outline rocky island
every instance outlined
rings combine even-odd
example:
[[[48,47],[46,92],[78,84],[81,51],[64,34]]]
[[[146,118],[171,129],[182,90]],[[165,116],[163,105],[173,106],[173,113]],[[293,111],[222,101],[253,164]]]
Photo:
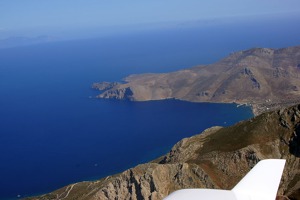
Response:
[[[234,103],[251,105],[255,115],[268,111],[300,103],[300,46],[277,49],[263,48],[255,48],[234,53],[216,63],[203,66],[198,66],[170,73],[132,75],[124,79],[125,83],[94,83],[93,88],[98,89],[103,92],[96,97],[101,98],[126,99],[134,101],[143,101],[168,99],[172,98],[186,101],[197,102]]]

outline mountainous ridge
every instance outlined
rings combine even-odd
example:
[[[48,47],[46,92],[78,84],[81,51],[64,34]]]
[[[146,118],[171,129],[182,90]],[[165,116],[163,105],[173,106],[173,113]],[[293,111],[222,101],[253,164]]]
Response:
[[[98,98],[105,98],[126,99],[136,101],[143,101],[173,98],[189,101],[198,102],[235,103],[251,105],[256,117],[225,128],[221,127],[212,127],[199,134],[192,137],[183,139],[176,144],[168,154],[148,163],[142,164],[118,174],[106,177],[97,181],[91,181],[72,184],[51,193],[27,199],[81,199],[85,200],[106,199],[143,199],[160,200],[175,190],[186,188],[209,188],[230,189],[260,160],[271,158],[278,158],[287,160],[278,193],[278,199],[300,199],[300,109],[300,104],[287,108],[288,105],[299,103],[300,71],[300,46],[279,49],[257,48],[234,53],[218,62],[211,65],[195,67],[170,73],[132,75],[126,78],[124,83],[111,83],[105,82],[92,84],[94,88],[102,91]],[[282,108],[274,111],[269,111],[278,108]]]
[[[299,103],[300,91],[300,46],[291,47],[278,49],[262,48],[255,48],[234,53],[216,63],[203,66],[198,66],[169,73],[130,75],[124,79],[125,83],[112,83],[110,84],[106,82],[93,84],[93,88],[98,89],[103,92],[96,97],[103,98],[125,99],[137,101],[159,100],[173,98],[181,100],[196,102],[235,103],[252,105],[253,111],[256,115],[266,111],[292,105]],[[104,87],[104,85],[109,85],[109,87]]]
[[[159,200],[175,190],[186,188],[210,188],[231,189],[255,164],[261,160],[271,158],[278,158],[287,160],[278,193],[278,199],[300,199],[300,150],[299,146],[300,142],[299,136],[300,132],[300,104],[292,107],[262,114],[256,117],[225,128],[221,127],[213,127],[206,130],[202,133],[189,138],[184,138],[175,145],[168,154],[149,163],[138,165],[119,174],[107,177],[97,181],[83,182],[70,185],[46,195],[29,199],[87,199],[91,200],[98,199],[144,199]]]

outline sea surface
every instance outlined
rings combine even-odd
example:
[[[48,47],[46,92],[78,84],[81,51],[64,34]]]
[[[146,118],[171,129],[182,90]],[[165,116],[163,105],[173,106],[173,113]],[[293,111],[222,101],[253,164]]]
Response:
[[[165,29],[115,35],[94,39],[78,40],[4,49],[0,51],[0,199],[15,199],[48,192],[76,181],[93,180],[122,171],[138,164],[152,160],[168,152],[173,145],[181,139],[201,132],[212,125],[229,126],[241,120],[250,119],[253,115],[249,107],[238,107],[234,104],[191,103],[174,100],[140,102],[94,99],[99,92],[91,89],[91,83],[99,81],[120,81],[129,74],[151,72],[155,73],[172,71],[200,64],[206,64],[214,62],[234,51],[255,47],[286,47],[300,44],[300,31],[295,20],[275,22],[243,23],[227,24],[223,26],[213,26]]]

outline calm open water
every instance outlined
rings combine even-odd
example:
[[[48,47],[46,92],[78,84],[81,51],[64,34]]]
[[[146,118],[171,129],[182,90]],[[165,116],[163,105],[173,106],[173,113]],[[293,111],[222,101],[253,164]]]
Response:
[[[236,24],[214,27],[165,30],[131,34],[97,39],[63,42],[0,50],[0,199],[12,199],[48,192],[76,181],[91,180],[122,171],[137,164],[151,160],[165,153],[180,139],[199,133],[209,127],[217,125],[226,126],[231,125],[241,120],[251,118],[252,114],[250,108],[227,104],[189,103],[174,100],[143,102],[135,102],[93,99],[88,97],[98,95],[97,91],[90,89],[91,84],[96,81],[118,81],[131,73],[156,72],[167,72],[199,64],[213,63],[233,51],[259,46],[264,47],[282,47],[300,44],[300,31],[292,20],[289,25],[285,22],[281,24],[261,24]]]

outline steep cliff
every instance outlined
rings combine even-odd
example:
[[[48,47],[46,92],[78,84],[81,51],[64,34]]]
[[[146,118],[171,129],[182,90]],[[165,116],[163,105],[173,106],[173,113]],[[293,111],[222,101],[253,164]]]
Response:
[[[161,199],[173,191],[178,189],[187,188],[212,188],[231,189],[259,160],[270,158],[282,158],[287,159],[287,161],[278,193],[279,199],[300,199],[300,105],[292,107],[262,114],[252,119],[238,123],[233,126],[225,128],[219,127],[215,127],[208,129],[202,133],[189,138],[186,138],[177,143],[168,154],[150,163],[142,164],[119,174],[107,177],[97,181],[76,183],[42,196],[30,199],[79,199],[94,200],[99,199],[103,200],[108,199],[147,199],[156,200]]]
[[[299,103],[300,91],[300,46],[278,49],[258,48],[237,52],[232,54],[216,63],[205,66],[199,66],[170,73],[160,74],[150,74],[132,75],[125,78],[125,83],[121,84],[117,84],[112,87],[105,87],[100,83],[94,84],[94,88],[97,88],[103,92],[97,98],[105,98],[128,99],[137,101],[158,100],[172,98],[189,101],[198,102],[234,102],[243,104],[247,103],[253,105],[253,112],[258,115],[263,112]],[[131,91],[125,94],[124,90]]]

